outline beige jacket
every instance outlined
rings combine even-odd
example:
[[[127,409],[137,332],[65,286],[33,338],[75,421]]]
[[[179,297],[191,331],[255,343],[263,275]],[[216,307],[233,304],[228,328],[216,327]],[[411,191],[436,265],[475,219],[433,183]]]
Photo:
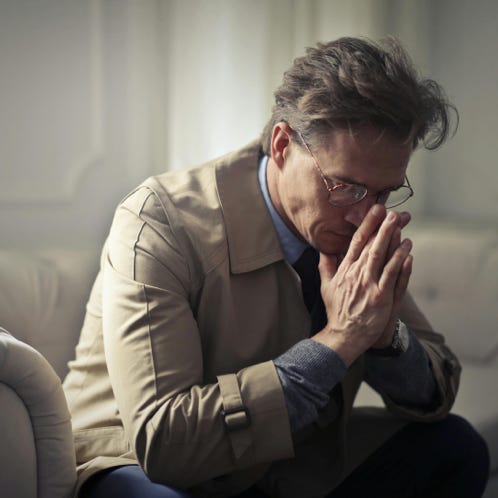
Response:
[[[338,418],[325,409],[318,422],[298,435],[291,435],[282,388],[272,360],[309,334],[310,319],[302,299],[299,277],[285,261],[277,237],[260,191],[257,175],[259,144],[255,142],[239,151],[192,170],[175,172],[148,179],[119,204],[102,257],[102,267],[91,294],[75,361],[71,362],[64,386],[72,414],[80,484],[97,470],[125,463],[139,463],[153,481],[190,489],[198,496],[227,497],[257,482],[273,497],[320,497],[333,488],[351,463],[346,444],[353,400],[365,371],[362,356],[351,366],[343,383],[343,410]],[[412,300],[407,298],[401,319],[419,336],[430,357],[441,400],[430,414],[398,407],[388,399],[384,400],[399,420],[435,420],[447,414],[454,400],[460,369],[457,361],[444,345],[442,337],[434,333]]]

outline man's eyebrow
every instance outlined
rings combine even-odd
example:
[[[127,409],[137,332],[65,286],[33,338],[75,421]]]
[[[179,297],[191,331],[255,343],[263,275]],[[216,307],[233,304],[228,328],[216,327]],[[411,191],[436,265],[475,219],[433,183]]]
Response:
[[[346,176],[338,175],[334,175],[334,177],[333,178],[325,175],[327,179],[328,179],[334,182],[346,183],[355,185],[359,185],[364,186],[368,188],[366,184],[356,181],[352,178]],[[378,190],[379,194],[381,192],[397,190],[405,184],[405,179],[403,179],[403,180],[399,185],[386,187],[386,188],[379,191]]]
[[[333,178],[329,177],[328,178],[335,181],[352,184],[366,186],[365,184],[354,180],[355,179],[346,176],[338,175],[334,175],[334,177]]]

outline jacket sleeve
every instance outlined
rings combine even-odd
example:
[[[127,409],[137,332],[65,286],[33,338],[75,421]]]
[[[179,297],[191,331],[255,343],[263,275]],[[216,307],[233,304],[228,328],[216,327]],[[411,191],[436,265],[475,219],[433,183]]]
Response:
[[[203,275],[188,256],[190,249],[183,233],[178,237],[170,219],[176,215],[166,211],[156,195],[147,188],[141,188],[126,198],[117,210],[108,240],[103,268],[103,330],[106,361],[111,382],[127,437],[141,465],[151,480],[183,488],[190,487],[210,479],[293,455],[292,441],[283,392],[273,362],[268,361],[219,376],[206,384],[204,378],[204,363],[209,344],[209,334],[200,335],[196,319],[196,288],[202,285]]]
[[[411,406],[404,406],[396,402],[385,394],[381,394],[386,405],[389,410],[401,416],[410,420],[430,422],[444,418],[452,408],[457,392],[460,378],[461,368],[459,361],[445,343],[444,337],[440,334],[433,331],[431,326],[416,304],[411,295],[407,294],[404,301],[400,315],[401,319],[416,336],[426,353],[429,361],[430,369],[436,385],[436,394],[430,405],[421,407]]]

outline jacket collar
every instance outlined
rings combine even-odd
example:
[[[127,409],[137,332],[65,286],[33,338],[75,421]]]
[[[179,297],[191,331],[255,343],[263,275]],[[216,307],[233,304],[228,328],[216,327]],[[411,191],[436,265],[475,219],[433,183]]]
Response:
[[[236,274],[252,271],[266,266],[284,258],[278,238],[262,194],[258,180],[258,163],[261,156],[261,146],[260,141],[254,141],[242,149],[221,158],[216,167],[216,179],[218,192],[226,229],[231,271]]]

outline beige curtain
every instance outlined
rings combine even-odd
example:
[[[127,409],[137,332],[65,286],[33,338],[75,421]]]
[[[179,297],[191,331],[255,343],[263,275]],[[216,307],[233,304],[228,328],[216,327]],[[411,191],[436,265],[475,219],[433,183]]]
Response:
[[[272,103],[272,92],[280,82],[283,72],[295,57],[303,53],[306,46],[345,35],[367,36],[377,38],[390,33],[400,35],[419,65],[426,66],[427,54],[428,2],[421,0],[405,1],[385,0],[170,0],[151,2],[135,1],[130,3],[135,36],[133,44],[138,69],[130,72],[135,102],[148,112],[135,114],[143,119],[136,121],[131,138],[134,145],[131,154],[148,157],[153,172],[193,165],[238,147],[258,136],[268,117]],[[423,167],[412,175],[415,188],[423,181]],[[419,195],[417,201],[424,203]]]
[[[273,91],[293,59],[319,40],[328,40],[344,35],[379,37],[391,32],[402,37],[420,66],[426,64],[429,52],[427,44],[431,7],[429,0],[82,0],[38,0],[34,2],[0,0],[0,57],[4,76],[0,84],[0,226],[4,245],[99,245],[106,234],[114,207],[121,197],[150,174],[193,165],[240,146],[259,135],[270,113]],[[424,168],[414,168],[410,178],[416,188],[423,183]],[[423,188],[418,190],[415,202],[423,204]]]
[[[400,3],[380,0],[310,0],[174,0],[161,3],[161,13],[164,29],[164,54],[168,54],[165,66],[165,87],[167,106],[166,129],[168,137],[167,164],[173,168],[197,162],[238,146],[258,135],[268,117],[272,102],[272,92],[281,80],[282,74],[295,57],[303,53],[305,47],[322,40],[329,40],[343,35],[382,36],[388,29],[389,18],[393,16],[392,6]],[[411,2],[418,14],[423,2]]]

